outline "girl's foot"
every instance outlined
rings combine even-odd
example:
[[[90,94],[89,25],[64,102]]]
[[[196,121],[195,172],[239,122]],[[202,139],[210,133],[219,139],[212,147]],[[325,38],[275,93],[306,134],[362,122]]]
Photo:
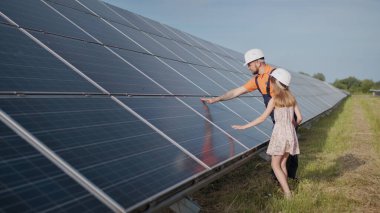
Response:
[[[291,192],[286,192],[288,193],[284,193],[284,195],[285,199],[289,200],[292,199],[293,196]]]

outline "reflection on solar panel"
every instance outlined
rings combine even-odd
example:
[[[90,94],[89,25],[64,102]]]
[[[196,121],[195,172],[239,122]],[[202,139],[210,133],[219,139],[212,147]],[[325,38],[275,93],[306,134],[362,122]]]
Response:
[[[205,96],[217,96],[242,85],[251,77],[242,65],[242,54],[117,7],[95,0],[1,0],[0,5],[0,109],[0,142],[2,146],[0,157],[0,212],[121,212],[151,210],[212,176],[234,166],[240,161],[268,142],[273,123],[268,119],[256,128],[240,132],[232,129],[230,125],[247,122],[261,114],[265,109],[258,91],[227,102],[208,105],[202,103],[199,98]],[[310,120],[336,105],[346,95],[328,84],[294,72],[292,89],[297,98],[306,121]]]

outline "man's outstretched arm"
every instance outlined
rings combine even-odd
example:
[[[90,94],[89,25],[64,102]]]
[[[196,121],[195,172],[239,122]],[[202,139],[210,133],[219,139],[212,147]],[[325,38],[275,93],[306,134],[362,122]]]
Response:
[[[221,96],[216,97],[212,98],[201,98],[201,102],[202,101],[206,103],[211,104],[221,101],[224,101],[232,99],[241,95],[248,92],[248,90],[243,86],[236,88],[231,90],[227,92]]]

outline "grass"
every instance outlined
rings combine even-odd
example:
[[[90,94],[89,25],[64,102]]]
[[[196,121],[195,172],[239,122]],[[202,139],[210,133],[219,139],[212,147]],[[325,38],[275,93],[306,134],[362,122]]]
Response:
[[[379,111],[380,103],[380,98],[376,97],[358,96],[360,97],[358,97],[363,108],[365,112],[365,115],[370,124],[373,133],[374,133],[375,138],[380,139],[380,109]],[[375,142],[373,145],[376,151],[380,154],[380,141],[373,141]]]
[[[248,163],[222,178],[212,183],[192,196],[202,208],[202,212],[376,212],[380,211],[380,152],[379,148],[380,118],[380,99],[368,96],[354,96],[349,98],[331,113],[312,124],[312,129],[300,129],[300,144],[301,152],[298,171],[299,182],[289,180],[289,184],[294,192],[294,197],[291,201],[284,200],[278,186],[271,180],[270,169],[270,163],[256,157]]]

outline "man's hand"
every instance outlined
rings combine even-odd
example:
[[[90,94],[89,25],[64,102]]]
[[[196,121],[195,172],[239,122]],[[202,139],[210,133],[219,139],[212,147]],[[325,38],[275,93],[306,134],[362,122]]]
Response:
[[[200,98],[201,101],[208,104],[212,104],[218,102],[219,100],[217,97],[215,98]]]

